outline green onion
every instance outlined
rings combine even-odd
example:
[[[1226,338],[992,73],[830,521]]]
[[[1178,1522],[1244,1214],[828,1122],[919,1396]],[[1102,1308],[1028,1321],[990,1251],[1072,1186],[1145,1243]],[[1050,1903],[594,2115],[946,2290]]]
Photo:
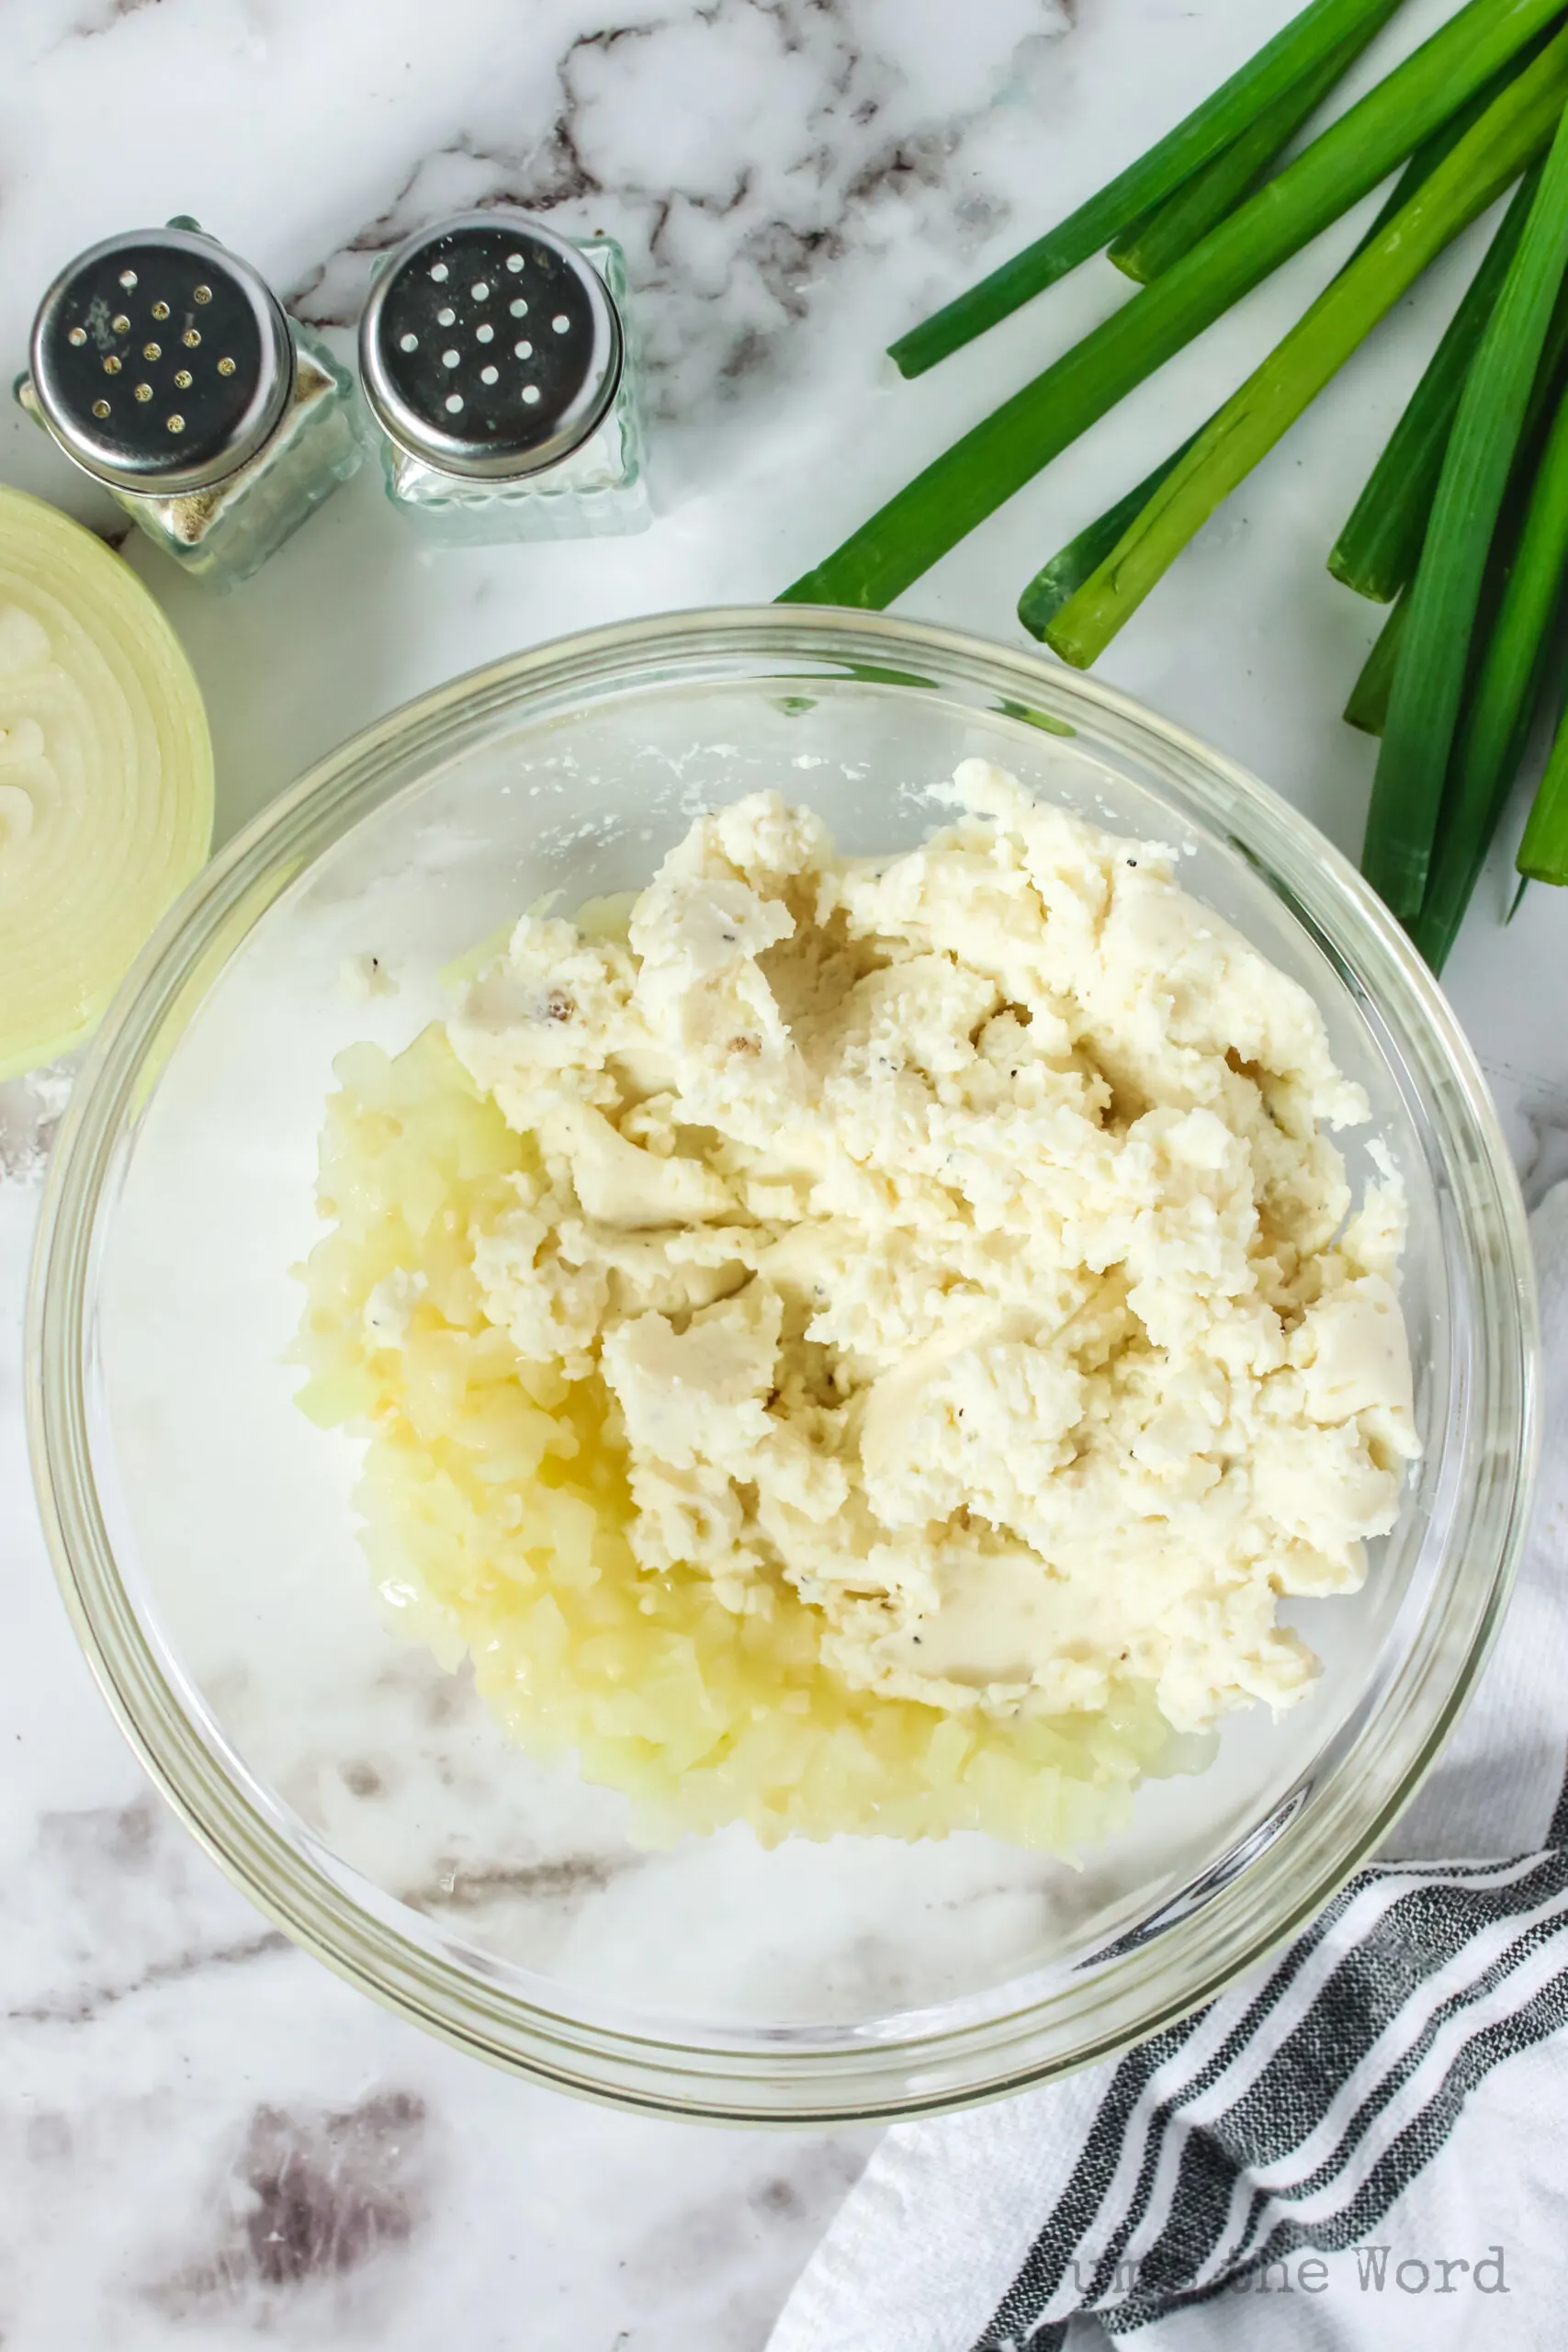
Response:
[[[1387,13],[1384,0],[1314,0],[1183,121],[1055,229],[895,342],[889,354],[904,376],[916,377],[969,342],[1098,253],[1229,145],[1369,17],[1381,26]]]
[[[1481,600],[1481,630],[1488,628],[1501,600],[1545,433],[1550,426],[1568,352],[1568,294],[1560,298],[1549,334],[1503,515],[1495,537]],[[1408,599],[1403,596],[1389,612],[1342,712],[1346,722],[1375,737],[1382,734],[1397,661],[1409,610]]]
[[[1055,617],[1047,639],[1062,658],[1081,668],[1097,659],[1216,507],[1275,444],[1435,255],[1480,213],[1553,136],[1568,96],[1567,30],[1493,105],[1373,243],[1347,266],[1264,363],[1212,420],[1105,560]]]
[[[1120,501],[1087,526],[1035,575],[1020,597],[1016,614],[1022,627],[1036,639],[1043,639],[1055,616],[1103,560],[1192,446],[1190,439]]]
[[[1528,218],[1540,173],[1534,171],[1524,178],[1480,266],[1328,558],[1328,570],[1343,583],[1374,601],[1392,602],[1415,574],[1451,428],[1468,371],[1492,314]]]
[[[1414,151],[1357,251],[1374,241],[1421,185],[1484,114],[1503,89],[1533,63],[1558,28],[1550,24],[1528,41],[1517,48],[1492,80],[1480,85]]]
[[[1426,895],[1410,932],[1434,970],[1439,973],[1455,939],[1519,767],[1568,561],[1568,409],[1566,402],[1560,409],[1535,477],[1526,515],[1459,740],[1452,773],[1444,790]]]
[[[1468,6],[1180,261],[940,457],[825,560],[786,589],[782,599],[876,608],[886,605],[1140,382],[1370,190],[1559,13],[1562,0],[1471,0]]]
[[[1568,885],[1568,717],[1566,713],[1561,724],[1517,852],[1517,867],[1526,882],[1534,879],[1561,886]],[[1522,885],[1509,920],[1524,893]]]
[[[1381,736],[1385,724],[1393,675],[1408,615],[1408,601],[1402,598],[1389,614],[1371,648],[1345,707],[1343,717],[1347,723],[1371,735]]]
[[[1449,444],[1419,565],[1409,593],[1411,609],[1394,679],[1371,797],[1361,869],[1397,915],[1416,915],[1425,893],[1442,781],[1448,768],[1472,638],[1490,548],[1568,258],[1568,123],[1561,123],[1518,249],[1464,388]],[[1515,87],[1522,89],[1561,49],[1568,35],[1561,37]]]
[[[1133,491],[1085,528],[1043,567],[1022,592],[1016,611],[1022,628],[1043,639],[1054,616],[1107,556],[1196,440],[1196,434]],[[1414,153],[1351,257],[1352,262],[1373,244],[1427,179],[1485,111],[1492,101],[1539,54],[1545,42],[1537,40],[1511,62],[1504,73],[1478,92]],[[1366,731],[1381,733],[1392,671],[1392,637],[1376,687],[1375,721]],[[1362,726],[1357,687],[1344,714],[1351,724]],[[1367,667],[1369,676],[1378,657],[1376,647]]]
[[[1260,114],[1237,139],[1111,241],[1106,256],[1132,279],[1144,284],[1165,272],[1249,194],[1391,17],[1401,0],[1382,0],[1348,40],[1330,51]]]
[[[1381,737],[1384,728],[1394,671],[1409,609],[1408,598],[1402,596],[1390,611],[1342,712],[1346,722],[1370,734]],[[1534,473],[1532,452],[1550,419],[1550,412],[1568,352],[1568,298],[1561,297],[1552,322],[1521,441],[1524,454],[1515,469],[1515,475]],[[1483,622],[1501,594],[1502,582],[1493,580],[1499,541],[1510,548],[1516,531],[1500,524],[1482,599]],[[1510,484],[1509,499],[1512,503],[1517,481]]]

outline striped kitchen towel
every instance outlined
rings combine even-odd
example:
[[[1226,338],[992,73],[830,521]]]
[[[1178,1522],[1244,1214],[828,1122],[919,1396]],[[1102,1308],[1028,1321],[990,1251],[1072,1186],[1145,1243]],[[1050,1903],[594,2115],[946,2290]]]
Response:
[[[993,2108],[891,2130],[807,2267],[770,2342],[769,2352],[1071,2352],[1138,2332],[1152,2352],[1228,2352],[1265,2341],[1274,2352],[1443,2352],[1484,2342],[1495,2352],[1563,2352],[1568,2322],[1568,1183],[1551,1193],[1533,1221],[1547,1351],[1541,1483],[1518,1589],[1471,1708],[1397,1835],[1286,1953],[1192,2017],[1108,2065]]]

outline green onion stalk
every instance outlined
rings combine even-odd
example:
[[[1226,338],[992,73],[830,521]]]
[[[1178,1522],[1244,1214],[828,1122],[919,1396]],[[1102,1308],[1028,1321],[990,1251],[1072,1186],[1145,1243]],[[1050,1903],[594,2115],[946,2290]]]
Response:
[[[1493,540],[1568,261],[1568,117],[1560,122],[1517,252],[1465,384],[1451,434],[1409,604],[1374,780],[1361,869],[1396,913],[1406,919],[1419,914],[1426,893],[1440,801],[1460,713],[1466,668]],[[1565,33],[1539,59],[1532,76],[1568,46]]]
[[[1370,21],[1375,30],[1389,13],[1383,0],[1315,0],[1186,119],[1059,225],[892,345],[889,353],[905,377],[915,377],[966,344],[1105,248],[1219,155]]]
[[[1047,630],[1048,642],[1066,661],[1082,667],[1095,661],[1217,506],[1281,437],[1377,323],[1440,251],[1488,206],[1552,138],[1568,97],[1567,29],[1493,104],[1377,239],[1346,267],[1264,363],[1213,419],[1099,568],[1060,610]]]
[[[1566,713],[1559,727],[1544,776],[1540,786],[1517,853],[1517,866],[1525,882],[1534,879],[1560,886],[1568,885],[1568,717]]]
[[[1194,434],[1173,455],[1048,561],[1024,589],[1017,607],[1020,623],[1035,638],[1043,639],[1055,616],[1111,551],[1197,438]],[[1540,38],[1512,59],[1500,75],[1478,91],[1415,152],[1352,255],[1352,263],[1374,243],[1506,86],[1533,62],[1546,43]],[[1350,722],[1380,734],[1393,671],[1388,658],[1395,639],[1381,638],[1368,664],[1375,701],[1367,701],[1358,686],[1345,713]],[[1420,495],[1419,529],[1423,534],[1443,449],[1438,448],[1431,480],[1421,491],[1413,479],[1400,492],[1410,499],[1412,514]],[[1498,288],[1516,241],[1507,242],[1495,271]],[[1413,573],[1421,544],[1418,536],[1408,560]],[[1461,376],[1452,384],[1455,407],[1462,383]],[[1375,711],[1375,724],[1361,714]]]
[[[1535,480],[1530,503],[1486,649],[1440,807],[1436,842],[1423,906],[1409,928],[1429,963],[1439,973],[1455,940],[1516,776],[1542,677],[1568,560],[1568,409],[1562,406]]]
[[[1521,182],[1473,277],[1329,556],[1328,569],[1342,583],[1371,600],[1391,604],[1409,582],[1416,569],[1448,443],[1469,369],[1492,316],[1528,219],[1540,174],[1533,169]]]
[[[1372,645],[1344,708],[1343,717],[1348,724],[1371,736],[1381,736],[1385,724],[1393,675],[1408,611],[1407,603],[1403,599],[1391,609]]]
[[[1560,15],[1562,0],[1471,0],[1469,5],[1174,266],[940,457],[827,559],[791,585],[780,600],[878,608],[891,601],[1144,379],[1370,191]]]
[[[1402,0],[1383,0],[1383,6],[1371,9],[1346,40],[1325,55],[1269,107],[1264,107],[1239,137],[1112,240],[1106,256],[1128,277],[1145,284],[1172,266],[1252,192],[1396,10]]]

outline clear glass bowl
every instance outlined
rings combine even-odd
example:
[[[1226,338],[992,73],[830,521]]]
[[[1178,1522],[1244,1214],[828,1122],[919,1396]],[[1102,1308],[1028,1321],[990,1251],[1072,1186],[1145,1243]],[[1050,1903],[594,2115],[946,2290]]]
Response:
[[[1529,1494],[1534,1309],[1522,1204],[1482,1079],[1448,1006],[1395,922],[1330,845],[1247,775],[1108,689],[1034,658],[904,620],[785,607],[645,619],[522,654],[426,695],[346,744],[276,803],[206,870],[141,958],[97,1039],[60,1145],[36,1260],[30,1377],[36,1468],[61,1580],[88,1657],[146,1766],[200,1839],[266,1914],[364,1989],[467,2050],[562,2086],[694,2116],[804,2120],[913,2113],[1001,2094],[1106,2054],[1190,2010],[1311,1916],[1390,1826],[1463,1703],[1504,1600]],[[1185,852],[1184,881],[1311,989],[1408,1183],[1412,1216],[1405,1285],[1426,1456],[1361,1595],[1292,1605],[1325,1669],[1311,1698],[1276,1724],[1260,1709],[1231,1721],[1208,1772],[1145,1786],[1130,1830],[1072,1865],[970,1836],[922,1844],[847,1839],[761,1851],[743,1828],[651,1854],[628,1843],[621,1799],[536,1765],[503,1740],[459,1676],[387,1630],[356,1544],[348,1497],[356,1449],[295,1413],[284,1356],[301,1301],[288,1271],[314,1240],[313,1157],[334,1053],[363,1035],[396,1048],[444,1007],[437,969],[547,891],[564,903],[640,885],[700,807],[766,785],[819,808],[852,853],[910,845],[934,819],[924,791],[969,753],[997,758],[1038,793]],[[399,992],[355,1004],[339,979],[345,956],[380,956]],[[1368,1175],[1365,1134],[1349,1144],[1352,1181]]]

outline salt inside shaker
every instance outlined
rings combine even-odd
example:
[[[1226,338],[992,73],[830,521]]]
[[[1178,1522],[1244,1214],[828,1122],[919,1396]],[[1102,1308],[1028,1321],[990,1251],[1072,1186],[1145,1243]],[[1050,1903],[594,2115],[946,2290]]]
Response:
[[[439,542],[452,545],[621,534],[642,529],[649,522],[637,365],[625,323],[625,258],[612,238],[569,241],[525,213],[496,209],[453,217],[412,237],[383,264],[362,316],[359,345],[361,384],[380,435],[384,478],[391,502]]]
[[[352,379],[317,338],[289,320],[259,273],[190,221],[112,237],[79,254],[50,287],[36,315],[30,347],[30,373],[16,386],[18,400],[74,462],[101,483],[145,532],[202,585],[221,591],[252,575],[362,460]]]

